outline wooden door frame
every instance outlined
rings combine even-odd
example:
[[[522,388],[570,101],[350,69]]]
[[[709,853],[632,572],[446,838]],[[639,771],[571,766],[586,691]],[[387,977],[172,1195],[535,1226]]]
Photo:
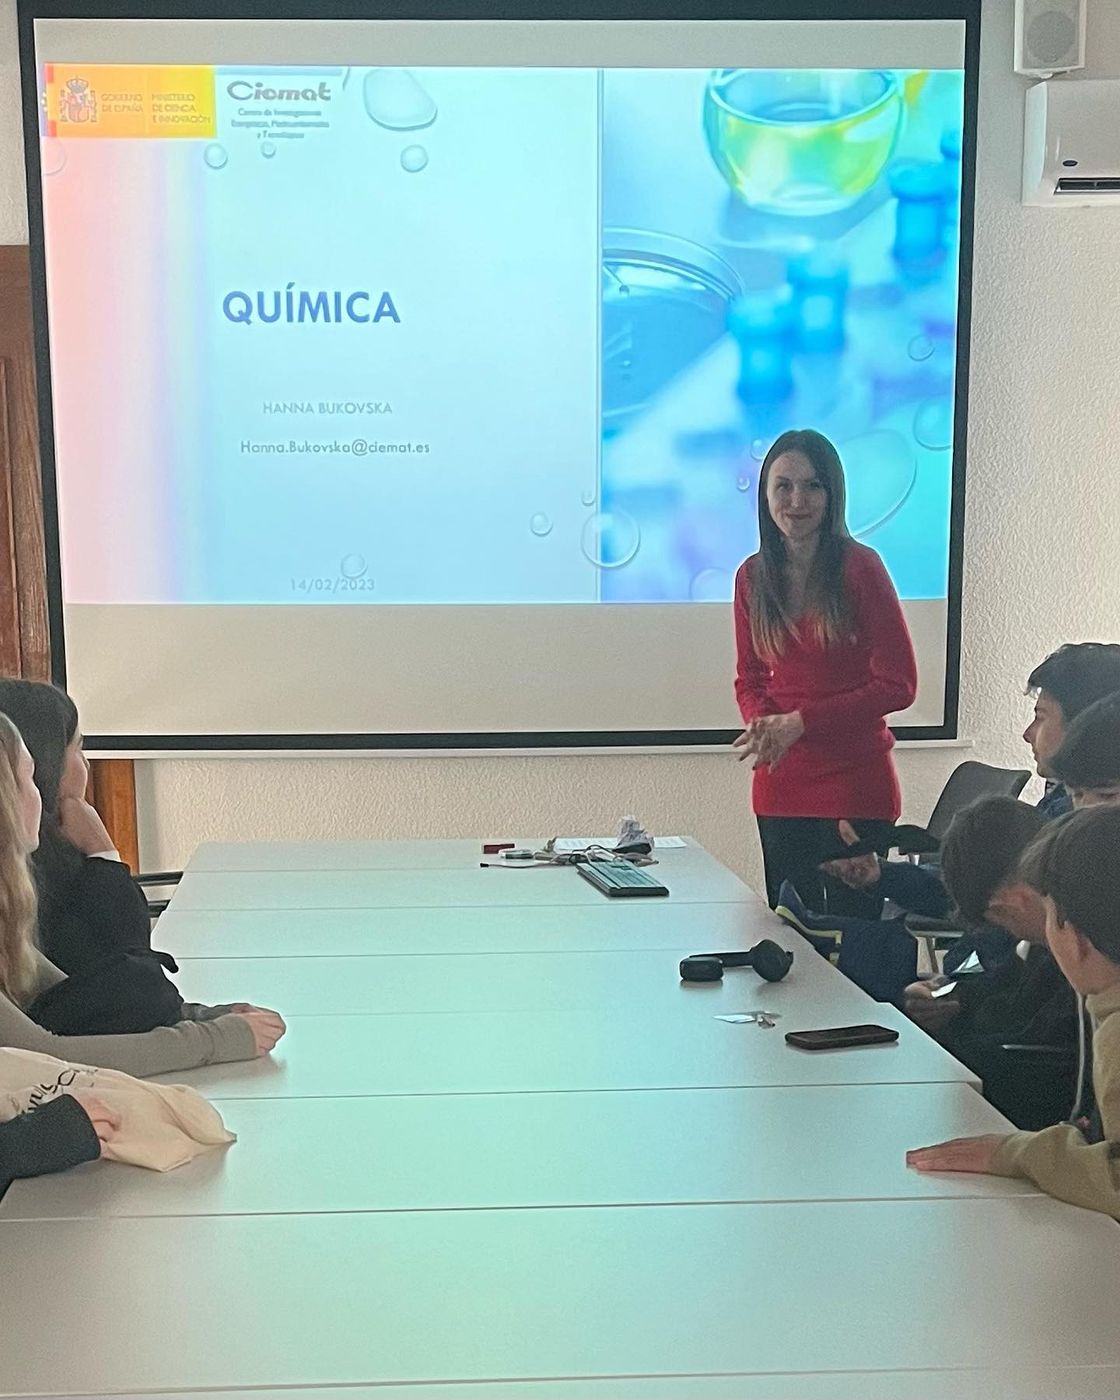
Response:
[[[0,245],[0,673],[42,681],[52,679],[39,439],[30,255],[27,245]],[[138,869],[138,838],[134,763],[124,759],[94,759],[91,763],[90,795],[121,855],[135,873]]]

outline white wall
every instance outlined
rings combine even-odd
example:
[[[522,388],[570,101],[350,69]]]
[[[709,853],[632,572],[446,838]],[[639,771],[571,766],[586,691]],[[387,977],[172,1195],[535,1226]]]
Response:
[[[962,734],[974,740],[979,757],[1021,764],[1024,676],[1049,649],[1066,639],[1120,639],[1120,278],[1116,273],[1120,212],[1025,210],[1019,203],[1023,82],[1010,71],[1013,0],[984,0],[962,684]],[[655,831],[693,833],[730,865],[754,877],[758,871],[745,776],[727,756],[564,758],[158,761],[138,764],[144,863],[151,867],[179,864],[202,838],[475,835],[610,831],[621,814],[635,812]],[[0,243],[26,240],[16,82],[14,0],[0,0]],[[960,751],[929,749],[900,754],[908,816],[923,818]],[[1089,0],[1089,76],[1120,76],[1120,3]]]

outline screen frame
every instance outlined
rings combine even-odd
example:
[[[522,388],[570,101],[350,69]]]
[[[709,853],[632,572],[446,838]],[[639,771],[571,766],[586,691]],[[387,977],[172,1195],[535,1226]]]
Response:
[[[35,348],[47,598],[52,680],[65,688],[67,675],[46,280],[46,257],[40,158],[35,21],[44,19],[247,20],[547,20],[648,22],[662,20],[905,21],[954,20],[964,24],[964,88],[957,353],[954,383],[954,431],[948,581],[944,723],[932,726],[898,725],[893,732],[902,741],[951,741],[958,740],[968,411],[980,44],[981,0],[605,0],[411,0],[374,4],[367,0],[237,0],[227,5],[215,0],[17,0]],[[532,732],[320,733],[172,735],[86,735],[85,747],[93,753],[144,756],[160,754],[324,752],[485,752],[550,750],[689,751],[731,743],[738,730],[684,729]]]

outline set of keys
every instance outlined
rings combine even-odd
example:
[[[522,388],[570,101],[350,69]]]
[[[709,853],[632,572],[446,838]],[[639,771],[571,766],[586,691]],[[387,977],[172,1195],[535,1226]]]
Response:
[[[757,1010],[752,1012],[721,1015],[715,1018],[732,1024],[755,1024],[764,1028],[773,1028],[780,1014]]]

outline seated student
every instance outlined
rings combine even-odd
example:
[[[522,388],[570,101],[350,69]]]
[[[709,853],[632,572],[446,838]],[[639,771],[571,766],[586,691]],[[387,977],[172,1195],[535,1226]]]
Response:
[[[1047,829],[1028,853],[1023,876],[1046,901],[1046,938],[1055,958],[1076,991],[1084,996],[1094,1025],[1093,1050],[1095,1090],[1103,1127],[1103,1141],[1090,1144],[1078,1126],[1063,1123],[1037,1131],[959,1139],[907,1152],[906,1162],[920,1171],[976,1172],[1027,1178],[1056,1198],[1120,1218],[1120,886],[1115,862],[1120,845],[1120,806],[1098,806],[1079,811]]]
[[[274,1012],[256,1009],[219,1015],[213,1020],[188,1021],[138,1034],[78,1036],[52,1036],[23,1013],[40,992],[64,980],[64,974],[43,956],[33,942],[37,900],[27,858],[37,845],[42,801],[33,779],[34,763],[12,722],[0,713],[0,1046],[27,1050],[143,1076],[193,1068],[203,1064],[249,1059],[269,1053],[284,1033],[284,1021]]]
[[[937,998],[933,993],[952,979],[942,976],[914,982],[905,990],[904,1011],[982,1079],[985,1097],[1020,1127],[1044,1127],[1070,1114],[1079,1095],[1077,1060],[1081,1007],[1046,946],[1046,909],[1041,895],[1020,877],[1019,866],[1025,851],[1047,823],[1040,810],[1006,796],[979,800],[955,818],[943,846],[943,871],[948,889],[965,924],[992,923],[1029,944],[1025,957],[1013,957],[990,971],[958,978],[953,993]],[[1002,1049],[1007,1044],[1056,1047],[1069,1053],[1069,1062],[1052,1067],[1028,1063]]]
[[[1097,805],[1120,805],[1120,690],[1085,709],[1069,728],[1062,744],[1052,761],[1052,770],[1069,792],[1075,809]]]
[[[959,994],[936,998],[932,993],[951,979],[941,976],[909,983],[903,996],[903,1010],[985,1078],[987,1093],[1013,1121],[1043,1126],[1064,1114],[1060,1103],[1077,1098],[1082,1087],[1067,1068],[1039,1064],[1032,1073],[1000,1051],[1001,1043],[1040,1043],[1073,1049],[1079,1028],[1056,965],[1042,946],[1044,919],[1042,899],[1014,877],[1001,889],[1015,856],[1015,848],[1041,813],[1009,798],[996,798],[978,805],[951,827],[941,868],[966,923],[1001,923],[1015,937],[1034,943],[1025,960],[1013,959],[1001,973],[975,982],[958,980]],[[1050,759],[1050,771],[1067,787],[1075,807],[1120,803],[1120,696],[1118,692],[1084,709],[1066,730],[1062,745]]]
[[[121,1124],[118,1115],[92,1094],[79,1092],[63,1094],[31,1112],[22,1112],[0,1123],[0,1198],[13,1180],[58,1172],[98,1158]]]
[[[37,945],[47,958],[70,978],[82,978],[34,1007],[31,1015],[49,1029],[64,1033],[142,1031],[188,1019],[209,1020],[226,1012],[253,1009],[246,1003],[216,1007],[184,1002],[162,968],[175,965],[165,954],[150,956],[150,918],[146,898],[117,852],[97,812],[85,800],[88,771],[76,707],[66,693],[51,685],[16,679],[0,679],[0,711],[14,721],[32,756],[43,809],[38,845],[31,858],[39,897]]]
[[[1048,769],[1068,798],[1068,811],[1096,805],[1120,805],[1120,691],[1098,701],[1084,709],[1064,732],[1062,744],[1049,761]],[[968,856],[958,852],[952,857],[958,864],[958,880],[967,880]]]
[[[84,800],[89,767],[82,751],[78,712],[69,697],[54,686],[24,680],[0,679],[0,711],[14,722],[35,763],[35,782],[43,801],[38,845],[31,858],[39,897],[37,946],[67,975],[78,974],[99,959],[122,949],[150,948],[150,918],[146,899],[117,853],[97,812]]]
[[[1068,793],[1052,771],[1051,760],[1065,737],[1066,729],[1086,707],[1120,689],[1120,644],[1096,643],[1066,643],[1031,671],[1026,688],[1035,698],[1033,719],[1022,736],[1031,749],[1037,772],[1048,784],[1038,807],[1048,819],[1066,813],[1071,807]],[[880,894],[909,911],[931,917],[944,917],[949,908],[936,866],[917,867],[905,862],[889,862],[866,856],[829,864],[828,873],[861,889],[877,888]],[[854,831],[841,829],[841,840],[850,845],[856,839]]]
[[[856,983],[878,1000],[899,1002],[907,982],[916,977],[916,949],[910,950],[903,940],[911,937],[900,922],[906,911],[942,919],[952,912],[940,867],[882,860],[872,855],[834,862],[827,867],[829,874],[862,888],[878,887],[902,911],[894,917],[878,921],[819,915],[808,910],[790,885],[782,889],[776,913],[813,942],[823,938],[844,949],[845,970]],[[1062,646],[1037,666],[1028,678],[1028,691],[1035,694],[1034,715],[1022,738],[1031,748],[1038,773],[1047,780],[1047,789],[1037,808],[1048,820],[1070,810],[1072,799],[1051,765],[1071,723],[1091,704],[1120,690],[1120,644],[1080,643]],[[944,968],[952,972],[975,951],[988,968],[1009,959],[1016,941],[1003,930],[983,925],[955,944],[944,957]],[[841,826],[841,838],[854,841],[855,833]]]

